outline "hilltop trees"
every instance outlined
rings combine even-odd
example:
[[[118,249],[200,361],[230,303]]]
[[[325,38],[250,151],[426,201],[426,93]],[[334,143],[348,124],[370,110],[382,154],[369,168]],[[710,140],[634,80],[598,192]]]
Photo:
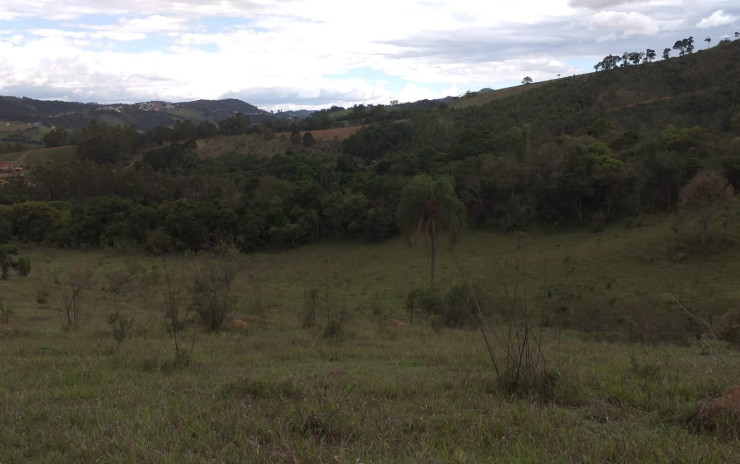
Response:
[[[626,67],[630,65],[637,65],[641,63],[651,63],[656,57],[656,51],[652,49],[646,49],[646,52],[624,52],[622,56],[608,54],[601,62],[597,63],[594,67],[597,72],[600,69],[607,71],[619,67]],[[679,52],[679,56],[683,56],[687,54],[692,54],[694,49],[694,41],[693,36],[676,41],[672,47]],[[670,58],[671,48],[664,48],[662,57],[665,61]],[[705,40],[709,45],[711,38],[707,37]]]
[[[440,235],[446,233],[448,237],[448,248],[453,245],[462,231],[465,217],[465,209],[463,204],[459,199],[454,189],[454,182],[451,178],[443,176],[436,177],[425,174],[418,174],[402,190],[397,210],[397,219],[399,228],[403,234],[412,239],[426,237],[430,245],[431,284],[434,285],[436,258],[436,250]]]
[[[694,49],[693,41],[694,42],[693,36],[688,38],[685,38],[681,40],[676,41],[673,46],[673,49],[679,51],[679,56],[683,56],[686,54],[692,54]]]
[[[623,59],[622,57],[616,55],[608,54],[601,62],[597,63],[596,67],[600,68],[606,71],[617,68],[619,64]]]

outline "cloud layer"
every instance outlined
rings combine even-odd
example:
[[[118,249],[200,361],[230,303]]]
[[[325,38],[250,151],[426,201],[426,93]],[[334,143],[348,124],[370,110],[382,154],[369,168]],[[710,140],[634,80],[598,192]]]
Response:
[[[311,108],[439,97],[487,87],[498,88],[517,84],[525,74],[537,81],[589,71],[606,54],[667,47],[678,39],[697,33],[719,37],[733,34],[739,27],[740,8],[733,1],[651,0],[565,0],[495,3],[472,0],[443,1],[429,0],[350,2],[335,0],[225,0],[218,2],[150,0],[73,0],[62,2],[23,2],[0,0],[0,94],[81,101],[128,102],[162,99],[173,101],[233,97],[271,109]]]

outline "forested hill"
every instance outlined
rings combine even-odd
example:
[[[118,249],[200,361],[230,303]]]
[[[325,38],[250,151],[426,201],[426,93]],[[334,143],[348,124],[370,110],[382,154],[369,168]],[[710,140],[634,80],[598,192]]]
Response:
[[[267,118],[293,118],[307,114],[281,113],[273,114],[237,99],[213,100],[198,100],[190,102],[174,103],[156,101],[132,104],[114,104],[80,103],[60,101],[48,101],[14,97],[0,96],[0,120],[17,121],[31,123],[39,122],[43,124],[71,130],[83,128],[93,120],[103,121],[113,125],[132,125],[143,130],[149,130],[157,126],[172,126],[178,120],[207,121],[216,123],[238,113],[248,115],[251,121],[258,123]]]
[[[451,177],[456,195],[464,202],[468,226],[513,230],[576,227],[598,230],[613,221],[688,208],[684,191],[690,184],[712,178],[717,199],[726,197],[728,183],[740,187],[740,39],[684,56],[605,69],[586,75],[555,80],[482,105],[453,109],[445,101],[436,105],[333,108],[290,123],[268,120],[259,125],[240,112],[217,123],[185,119],[172,126],[161,125],[144,133],[98,120],[76,134],[75,160],[53,162],[53,151],[48,153],[49,163],[32,168],[26,178],[5,178],[0,186],[0,243],[8,240],[43,242],[65,246],[138,246],[153,252],[207,248],[226,241],[244,250],[296,246],[321,239],[354,237],[377,241],[398,234],[396,213],[403,187],[418,173]],[[350,124],[358,125],[345,140],[319,136],[318,129],[344,130]],[[48,140],[57,146],[70,142],[69,134],[56,130]],[[728,220],[738,215],[722,206],[712,217]]]

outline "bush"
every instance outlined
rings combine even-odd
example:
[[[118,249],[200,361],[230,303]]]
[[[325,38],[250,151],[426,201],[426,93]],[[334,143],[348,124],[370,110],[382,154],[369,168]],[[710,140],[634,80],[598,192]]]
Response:
[[[235,268],[228,262],[219,263],[209,262],[202,265],[196,258],[197,270],[194,283],[192,305],[207,331],[214,332],[220,331],[232,313],[231,285],[235,277]]]
[[[444,296],[435,289],[413,289],[407,297],[406,306],[412,324],[414,313],[419,312],[428,317],[433,329],[438,332],[442,327],[455,328],[477,328],[476,317],[477,309],[475,300],[472,296],[469,286],[461,283],[452,285]]]
[[[445,326],[452,328],[476,328],[476,313],[477,311],[475,299],[471,296],[471,289],[465,284],[459,283],[452,286],[448,291],[444,299],[444,304],[442,308],[442,315]]]
[[[116,346],[119,346],[125,339],[129,337],[131,329],[133,326],[133,318],[124,316],[120,312],[120,310],[116,310],[115,312],[108,315],[106,319],[112,331],[112,335]]]
[[[715,330],[716,335],[720,339],[736,346],[740,345],[740,310],[736,309],[730,309],[721,316],[719,321],[718,326]]]
[[[438,315],[442,312],[442,299],[438,292],[433,288],[429,289],[415,289],[408,293],[406,304],[406,308],[409,314],[410,323],[413,323],[414,314],[419,310],[427,316]]]
[[[13,314],[13,310],[1,300],[0,301],[0,321],[4,323],[8,323],[11,315]]]

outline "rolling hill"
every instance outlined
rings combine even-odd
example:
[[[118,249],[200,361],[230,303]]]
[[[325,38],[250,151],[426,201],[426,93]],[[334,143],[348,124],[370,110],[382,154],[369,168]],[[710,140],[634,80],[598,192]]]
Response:
[[[158,126],[172,126],[176,120],[190,119],[195,122],[208,121],[216,123],[237,113],[245,114],[256,124],[267,118],[290,119],[306,116],[310,112],[282,112],[273,114],[248,103],[236,99],[214,100],[198,100],[190,102],[174,103],[156,101],[132,104],[117,104],[105,105],[94,103],[83,103],[39,100],[23,97],[0,96],[0,120],[17,121],[28,123],[38,122],[44,125],[74,129],[79,129],[86,126],[93,120],[103,121],[113,125],[133,125],[142,130],[148,130]]]

